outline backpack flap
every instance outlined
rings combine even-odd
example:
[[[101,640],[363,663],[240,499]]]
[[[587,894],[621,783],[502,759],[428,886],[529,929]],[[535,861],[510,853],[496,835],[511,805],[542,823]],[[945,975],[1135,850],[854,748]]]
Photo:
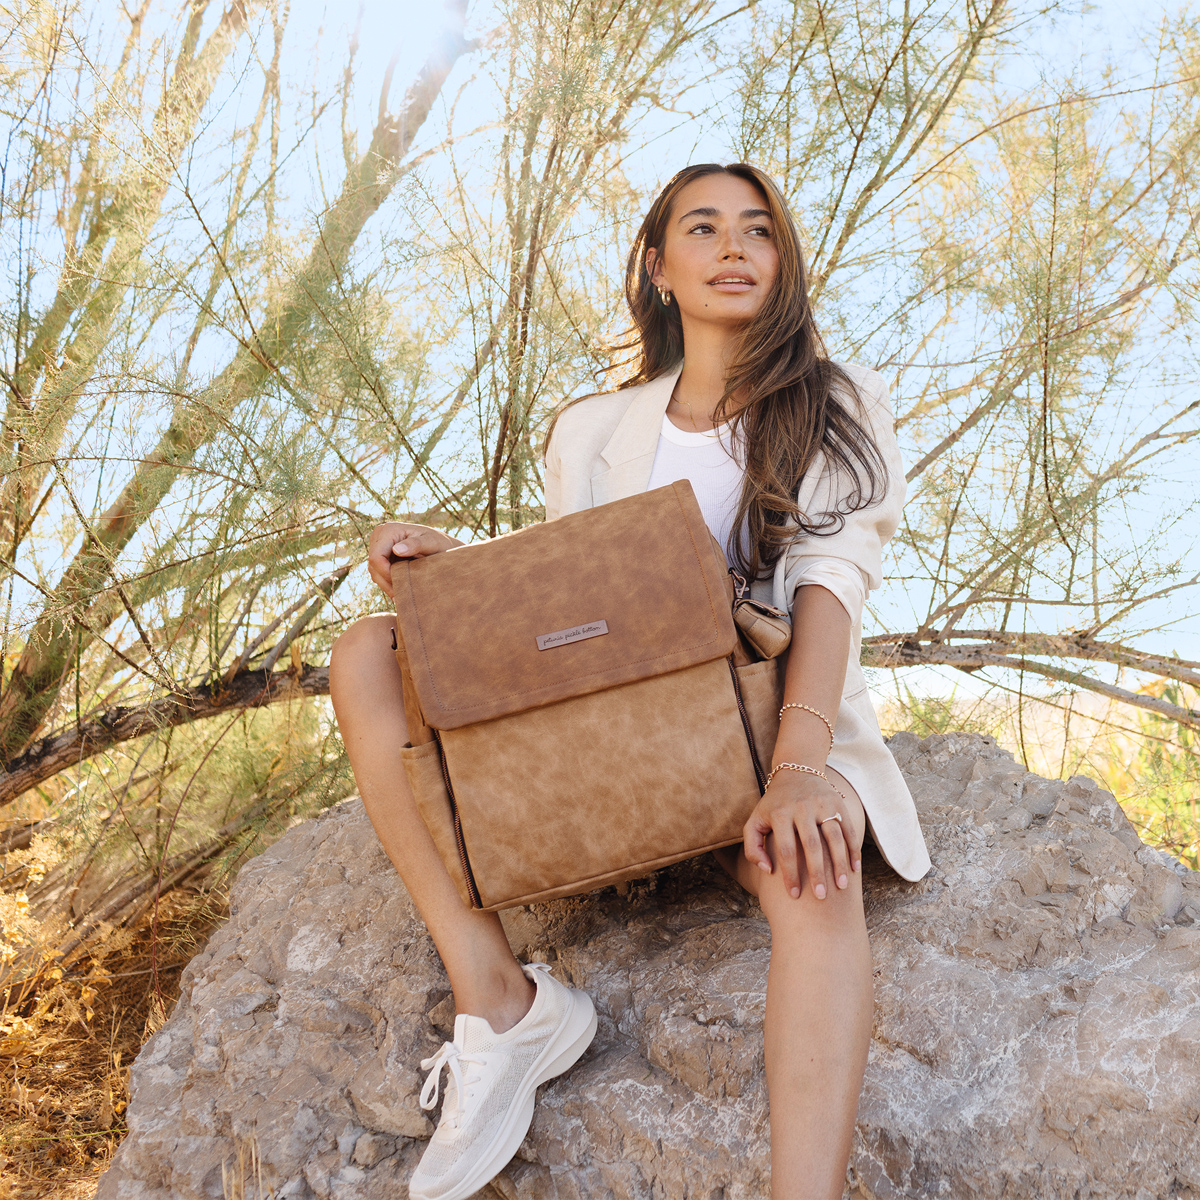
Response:
[[[730,655],[738,641],[729,602],[726,566],[709,533],[691,487],[686,480],[495,538],[423,558],[397,562],[392,571],[398,628],[425,723],[435,729],[450,730],[689,667]]]

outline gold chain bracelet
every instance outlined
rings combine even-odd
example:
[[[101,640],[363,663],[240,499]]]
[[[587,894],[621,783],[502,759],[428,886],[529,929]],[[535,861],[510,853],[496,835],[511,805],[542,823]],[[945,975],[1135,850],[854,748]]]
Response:
[[[776,773],[782,770],[791,770],[816,776],[822,779],[833,788],[842,799],[846,799],[842,792],[833,784],[824,771],[802,764],[787,762],[780,762],[774,766],[768,775],[764,789],[769,786]]]
[[[806,765],[787,762],[782,762],[775,765],[769,773],[766,781],[769,786],[775,774],[784,769],[810,774],[823,779],[828,783],[830,782],[824,771]]]
[[[786,709],[801,709],[816,716],[826,725],[831,749],[834,743],[834,728],[832,722],[820,711],[806,704],[798,702],[784,703],[779,712],[780,721]]]

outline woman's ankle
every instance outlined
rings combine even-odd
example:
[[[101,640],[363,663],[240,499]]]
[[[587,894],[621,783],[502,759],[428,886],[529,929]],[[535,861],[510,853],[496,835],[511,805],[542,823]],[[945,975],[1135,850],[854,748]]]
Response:
[[[456,1011],[486,1019],[496,1033],[504,1033],[519,1023],[530,1010],[536,995],[536,985],[524,973],[519,963],[514,958],[511,968],[495,969],[487,973],[486,977],[474,979],[468,984],[455,989]]]

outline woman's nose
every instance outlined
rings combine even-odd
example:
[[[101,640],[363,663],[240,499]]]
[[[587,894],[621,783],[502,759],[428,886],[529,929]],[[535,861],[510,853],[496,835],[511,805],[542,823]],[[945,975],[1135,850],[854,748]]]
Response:
[[[722,260],[735,259],[745,261],[745,255],[740,238],[735,234],[727,234],[720,249],[720,256]]]

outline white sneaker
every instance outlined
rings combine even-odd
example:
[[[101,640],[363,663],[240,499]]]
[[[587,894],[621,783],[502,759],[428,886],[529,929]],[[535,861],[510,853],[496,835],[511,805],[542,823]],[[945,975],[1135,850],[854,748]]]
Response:
[[[437,1054],[420,1065],[430,1072],[420,1093],[421,1108],[429,1110],[436,1106],[442,1069],[449,1068],[440,1121],[409,1184],[409,1200],[466,1200],[493,1179],[516,1152],[532,1121],[536,1087],[567,1070],[583,1054],[595,1035],[597,1020],[589,995],[555,981],[544,963],[522,967],[537,989],[531,1009],[519,1023],[503,1034],[496,1034],[486,1019],[463,1014],[456,1016],[453,1041],[445,1043]]]

